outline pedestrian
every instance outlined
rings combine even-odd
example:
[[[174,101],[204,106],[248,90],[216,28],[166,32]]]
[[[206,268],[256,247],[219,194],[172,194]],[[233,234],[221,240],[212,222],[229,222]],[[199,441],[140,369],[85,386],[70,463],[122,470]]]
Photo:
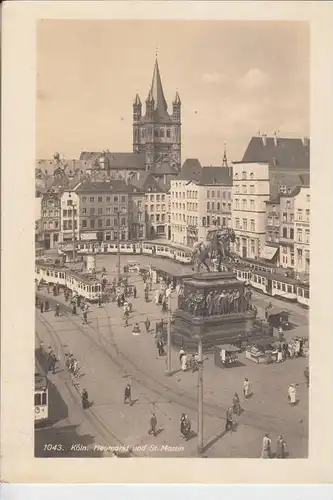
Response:
[[[55,317],[59,317],[60,306],[58,302],[56,305],[55,312]]]
[[[264,439],[263,437],[262,447],[261,458],[271,458],[271,440],[268,434],[265,434]]]
[[[277,363],[279,363],[283,362],[283,355],[281,345],[278,350],[277,357]]]
[[[145,290],[145,300],[147,303],[149,299],[149,295],[148,290]]]
[[[145,321],[146,332],[149,333],[149,331],[151,323],[148,317],[147,317]]]
[[[57,361],[56,355],[53,352],[51,359],[51,365],[50,369],[52,369],[52,373],[54,374],[56,373],[55,370],[56,365]]]
[[[100,295],[98,298],[98,306],[101,307],[102,307],[102,298]]]
[[[159,305],[159,296],[160,294],[158,289],[156,289],[155,294],[155,304],[158,305]]]
[[[77,311],[75,302],[74,300],[72,307],[72,314],[75,315],[77,314]]]
[[[239,399],[238,393],[235,393],[233,399],[233,409],[234,413],[238,415],[239,416],[241,412],[240,400]]]
[[[44,311],[44,303],[45,302],[41,301],[40,306],[40,312],[43,313]]]
[[[128,401],[131,405],[132,404],[131,391],[131,385],[128,383],[125,388],[124,395],[124,403],[125,405]]]
[[[306,380],[307,387],[309,388],[309,367],[307,366],[304,372],[304,376]]]
[[[125,327],[126,327],[128,326],[129,314],[128,310],[126,310],[124,314],[125,320]]]
[[[157,420],[155,412],[154,414],[153,412],[150,418],[150,428],[148,432],[148,435],[150,435],[152,434],[155,438],[156,436]]]
[[[191,428],[191,423],[188,417],[185,413],[182,413],[180,421],[180,431],[183,437],[186,441],[189,439],[189,436]]]
[[[134,300],[136,298],[137,294],[137,289],[135,285],[133,288],[133,294]]]
[[[46,299],[45,304],[45,312],[49,311],[49,303]]]
[[[247,377],[246,377],[243,384],[243,393],[246,400],[249,396],[250,394],[250,383]]]
[[[157,342],[158,352],[159,352],[159,356],[164,356],[165,352],[164,351],[164,345],[162,340],[160,338]]]
[[[181,358],[181,367],[182,371],[186,371],[187,369],[187,356],[185,352]]]
[[[50,291],[50,286],[48,282],[47,287],[47,292],[49,295]]]
[[[226,419],[225,432],[228,432],[228,430],[233,430],[233,410],[231,406],[227,409],[226,415]]]
[[[282,435],[280,435],[277,440],[276,447],[276,458],[280,459],[284,459],[285,457],[285,448],[286,444],[284,440]]]
[[[87,312],[86,309],[83,313],[83,319],[82,323],[85,324],[86,324],[88,323],[87,318]]]
[[[288,396],[289,402],[291,406],[295,406],[296,402],[296,384],[290,384],[288,391]]]

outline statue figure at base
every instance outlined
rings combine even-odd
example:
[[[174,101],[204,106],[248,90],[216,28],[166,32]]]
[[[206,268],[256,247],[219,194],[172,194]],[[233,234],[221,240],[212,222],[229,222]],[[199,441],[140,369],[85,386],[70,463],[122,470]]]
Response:
[[[208,231],[206,239],[195,244],[192,253],[192,259],[196,266],[196,271],[199,272],[203,265],[209,273],[211,270],[209,264],[213,258],[218,258],[217,271],[221,273],[222,261],[229,257],[231,261],[233,258],[230,249],[230,243],[235,242],[235,233],[233,229],[229,228],[223,228],[221,229],[216,229]]]

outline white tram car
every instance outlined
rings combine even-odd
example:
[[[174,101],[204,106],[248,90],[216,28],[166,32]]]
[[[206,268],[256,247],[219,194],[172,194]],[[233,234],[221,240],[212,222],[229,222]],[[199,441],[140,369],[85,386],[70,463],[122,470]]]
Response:
[[[85,274],[81,274],[77,272],[51,264],[41,263],[43,264],[36,263],[35,268],[35,279],[37,283],[45,283],[50,285],[58,285],[61,287],[66,287],[75,293],[76,293],[90,302],[96,302],[99,298],[102,292],[102,284],[92,276]]]

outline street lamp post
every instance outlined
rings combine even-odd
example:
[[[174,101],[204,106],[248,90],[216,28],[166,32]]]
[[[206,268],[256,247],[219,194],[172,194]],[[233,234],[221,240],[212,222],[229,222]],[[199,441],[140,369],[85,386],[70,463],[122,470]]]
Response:
[[[171,289],[169,294],[168,301],[168,319],[167,340],[167,365],[166,374],[167,376],[171,376],[172,371],[171,362],[171,338],[172,318],[172,310],[171,293]]]
[[[72,201],[72,221],[73,237],[72,235],[73,243],[73,263],[75,263],[76,255],[75,243],[76,243],[75,225],[75,206]]]
[[[121,273],[120,264],[121,266],[120,259],[120,211],[118,211],[117,214],[118,236],[117,241],[117,263],[118,261],[117,268],[117,276],[118,286],[120,283],[121,277]]]
[[[202,340],[201,335],[198,339],[198,427],[197,432],[198,438],[198,442],[197,446],[198,450],[198,454],[202,454],[204,448],[203,441],[203,423],[204,419],[203,412],[203,351]]]

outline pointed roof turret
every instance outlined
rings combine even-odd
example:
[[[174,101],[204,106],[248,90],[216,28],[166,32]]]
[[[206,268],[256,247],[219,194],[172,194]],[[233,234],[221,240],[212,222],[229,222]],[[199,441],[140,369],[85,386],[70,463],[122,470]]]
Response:
[[[228,167],[227,153],[226,150],[226,143],[224,143],[224,153],[222,163],[222,167]]]
[[[146,102],[147,103],[155,102],[154,101],[152,90],[150,90],[147,97]]]
[[[173,104],[175,104],[180,105],[181,103],[181,102],[178,91],[177,90]]]
[[[138,106],[141,105],[141,101],[139,96],[137,92],[135,98],[135,99],[133,104]]]
[[[167,103],[163,91],[161,79],[157,58],[156,57],[153,75],[151,88],[150,92],[154,100],[155,105],[154,108],[158,113],[160,117],[168,116],[167,107]]]

